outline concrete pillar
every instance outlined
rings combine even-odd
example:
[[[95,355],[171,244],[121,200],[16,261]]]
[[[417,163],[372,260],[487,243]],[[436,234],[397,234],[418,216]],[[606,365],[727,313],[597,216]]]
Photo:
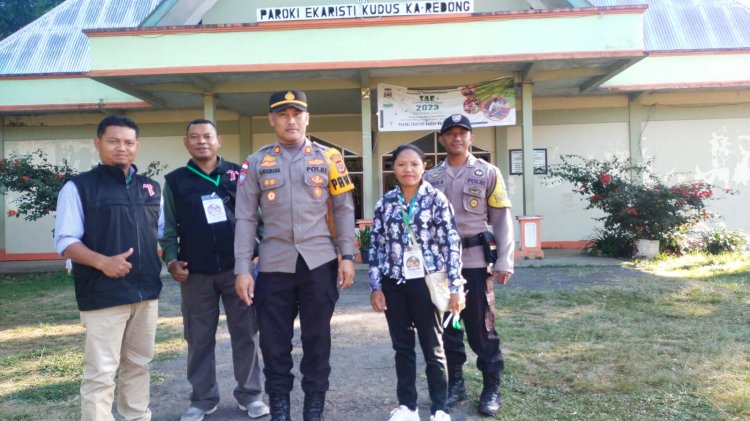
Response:
[[[635,165],[639,164],[643,162],[642,142],[642,125],[645,114],[645,108],[637,99],[629,98],[629,151],[631,163]],[[635,182],[642,181],[640,174],[633,170],[631,177]]]
[[[250,116],[240,116],[239,121],[239,137],[240,141],[239,146],[239,153],[240,155],[239,160],[240,162],[244,161],[247,156],[255,150],[252,143],[253,134],[253,130],[252,119]]]
[[[495,140],[495,165],[500,169],[503,176],[507,181],[509,174],[510,163],[509,163],[507,126],[497,126],[494,128]]]
[[[534,186],[533,159],[533,120],[532,113],[533,109],[532,102],[532,94],[533,82],[527,81],[523,81],[521,85],[522,109],[522,144],[523,166],[523,215],[530,216],[535,215]]]
[[[216,123],[216,96],[212,93],[203,93],[204,111],[204,119],[211,121]]]
[[[3,193],[1,201],[0,199],[0,250],[4,251],[6,248],[6,235],[5,231],[6,225],[6,219],[5,215],[6,209],[5,202],[6,204],[6,197]],[[5,158],[4,131],[4,117],[0,116],[0,159]]]
[[[373,215],[375,200],[375,187],[377,184],[377,177],[375,177],[373,168],[372,135],[371,91],[369,87],[361,87],[361,116],[362,150],[363,176],[362,184],[363,214],[364,219],[371,219]]]

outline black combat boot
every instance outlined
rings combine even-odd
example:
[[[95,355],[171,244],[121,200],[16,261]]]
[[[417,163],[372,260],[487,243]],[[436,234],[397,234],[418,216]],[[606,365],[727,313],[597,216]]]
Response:
[[[484,374],[483,372],[483,388],[480,395],[479,402],[479,412],[484,415],[491,416],[495,416],[501,405],[501,399],[499,387],[500,387],[500,379],[499,374],[492,375]]]
[[[305,392],[303,411],[303,421],[319,421],[323,419],[322,416],[324,409],[326,392]]]
[[[467,393],[464,381],[462,369],[462,365],[448,365],[448,393],[445,405],[449,409],[459,402],[467,399]]]
[[[290,397],[288,393],[284,394],[280,393],[269,394],[269,402],[271,421],[291,421],[292,419],[290,415]]]

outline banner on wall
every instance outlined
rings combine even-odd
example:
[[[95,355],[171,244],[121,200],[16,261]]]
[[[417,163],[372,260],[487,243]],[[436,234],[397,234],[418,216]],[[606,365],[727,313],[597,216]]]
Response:
[[[509,77],[445,90],[421,90],[385,84],[378,84],[378,123],[379,131],[402,131],[439,130],[444,119],[453,114],[465,114],[470,120],[473,127],[513,125],[516,123],[515,90],[513,79]]]
[[[290,21],[301,20],[363,18],[372,18],[392,16],[437,15],[444,14],[473,13],[473,0],[452,0],[450,1],[411,1],[345,4],[260,8],[255,11],[258,22]]]

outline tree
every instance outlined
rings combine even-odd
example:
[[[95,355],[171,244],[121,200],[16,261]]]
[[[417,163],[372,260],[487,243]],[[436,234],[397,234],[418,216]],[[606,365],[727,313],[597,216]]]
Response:
[[[33,21],[64,1],[65,0],[0,0],[0,40],[7,37]]]

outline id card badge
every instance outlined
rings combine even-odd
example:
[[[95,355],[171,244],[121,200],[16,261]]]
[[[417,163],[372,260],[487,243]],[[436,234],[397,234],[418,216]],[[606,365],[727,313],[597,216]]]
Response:
[[[425,277],[425,273],[423,257],[420,245],[410,245],[405,247],[403,259],[403,274],[405,279],[412,279],[423,278]]]
[[[215,192],[210,195],[201,196],[202,203],[206,218],[208,224],[212,224],[227,221],[227,217],[223,201]]]

